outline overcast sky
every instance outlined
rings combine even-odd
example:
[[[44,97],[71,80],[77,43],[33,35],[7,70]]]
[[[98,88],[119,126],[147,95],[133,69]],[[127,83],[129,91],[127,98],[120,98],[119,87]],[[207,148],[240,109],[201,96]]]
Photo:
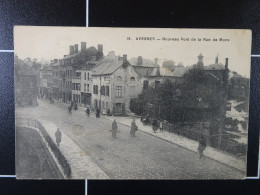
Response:
[[[97,44],[103,44],[104,55],[107,55],[108,51],[115,51],[116,55],[120,55],[127,54],[129,59],[133,57],[141,56],[152,60],[156,57],[160,59],[171,59],[177,63],[182,62],[184,66],[189,66],[197,63],[197,57],[201,52],[204,57],[204,65],[215,63],[215,58],[218,54],[220,63],[225,63],[225,58],[229,58],[229,68],[244,76],[249,77],[250,71],[251,47],[251,31],[241,30],[191,29],[171,29],[117,28],[94,28],[72,27],[40,27],[16,26],[14,33],[14,49],[19,58],[23,59],[27,57],[40,59],[43,58],[48,60],[56,58],[60,58],[69,53],[69,45],[78,44],[80,49],[80,42],[83,41],[87,42],[87,47],[92,46],[97,47]],[[154,37],[156,40],[136,40],[136,37]],[[163,41],[162,38],[178,38],[180,41]],[[230,41],[219,41],[219,38],[227,39]],[[211,39],[211,41],[204,40],[202,38]],[[189,37],[189,41],[182,40]],[[197,41],[190,41],[193,37]],[[127,37],[131,37],[131,40],[127,40]],[[215,37],[218,41],[212,41]],[[203,40],[198,41],[198,37]]]

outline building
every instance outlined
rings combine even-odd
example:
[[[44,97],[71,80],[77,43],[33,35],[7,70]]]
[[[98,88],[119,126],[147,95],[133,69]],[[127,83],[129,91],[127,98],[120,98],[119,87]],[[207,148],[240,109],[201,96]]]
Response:
[[[55,60],[52,60],[50,64],[52,72],[52,85],[51,94],[52,94],[51,98],[53,98],[58,101],[59,99],[60,101],[61,95],[61,90],[60,92],[61,84],[62,80],[60,74],[60,68],[59,64],[58,59],[53,59]]]
[[[140,94],[142,89],[141,82],[141,77],[136,73],[134,69],[127,60],[127,54],[122,57],[115,56],[115,52],[109,52],[108,56],[102,59],[97,66],[92,69],[92,82],[93,87],[92,96],[92,108],[95,109],[99,108],[104,114],[108,113],[116,115],[126,115],[130,113],[129,104],[131,98],[136,98]]]
[[[148,89],[148,87],[157,88],[159,88],[162,83],[167,80],[169,80],[172,82],[182,82],[183,80],[183,75],[187,72],[189,68],[181,65],[176,66],[173,71],[166,68],[160,67],[158,64],[158,60],[159,59],[155,58],[155,66],[148,67],[142,65],[142,58],[143,57],[139,56],[137,62],[139,62],[135,65],[133,65],[134,69],[141,79],[141,83],[143,87],[143,90]]]
[[[32,71],[31,67],[26,64],[16,56],[15,55],[15,59],[14,63],[15,67],[14,71],[15,75],[15,105],[18,106],[34,106],[38,105],[37,100],[37,79],[36,74]]]
[[[99,44],[97,50],[95,47],[91,47],[87,48],[87,43],[85,42],[81,42],[81,49],[79,52],[78,48],[78,44],[72,45],[68,48],[70,49],[69,55],[65,55],[60,61],[60,67],[62,83],[61,86],[62,101],[68,103],[72,101],[74,101],[81,102],[80,93],[79,91],[81,91],[79,73],[75,74],[77,70],[86,69],[90,69],[94,66],[96,65],[96,61],[97,61],[103,57],[103,45]]]
[[[53,68],[50,66],[44,66],[40,71],[40,84],[39,95],[42,97],[48,98],[52,98],[52,94],[53,80]]]

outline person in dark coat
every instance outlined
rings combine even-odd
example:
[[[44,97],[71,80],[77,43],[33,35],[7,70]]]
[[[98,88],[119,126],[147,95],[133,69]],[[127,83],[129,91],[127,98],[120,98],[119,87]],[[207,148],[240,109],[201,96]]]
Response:
[[[99,107],[96,111],[96,118],[99,118],[100,116],[100,111]]]
[[[86,113],[89,119],[90,115],[90,111],[89,106],[88,108],[87,106]]]
[[[56,132],[55,131],[56,142],[59,148],[60,141],[61,143],[62,134],[59,128],[58,128]]]
[[[72,108],[73,107],[69,106],[68,109],[69,114],[71,114]]]
[[[203,157],[204,155],[203,154],[204,149],[205,151],[206,145],[206,141],[204,136],[202,134],[199,141],[198,151],[199,153],[199,158]]]
[[[76,111],[78,109],[77,104],[75,101],[74,106],[74,110]]]
[[[135,137],[135,133],[138,129],[138,128],[135,122],[135,120],[134,118],[131,124],[131,128],[130,133],[131,136]]]
[[[116,135],[118,127],[117,124],[116,120],[115,118],[112,124],[112,138],[116,138]]]
[[[154,119],[152,123],[152,128],[154,132],[155,134],[158,128],[158,124],[157,119]]]

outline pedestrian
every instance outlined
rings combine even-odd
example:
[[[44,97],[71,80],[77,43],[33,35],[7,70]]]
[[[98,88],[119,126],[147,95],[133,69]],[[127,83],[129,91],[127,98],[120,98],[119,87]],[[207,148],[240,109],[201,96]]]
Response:
[[[163,131],[163,121],[161,120],[160,119],[159,126],[160,131]]]
[[[117,124],[116,120],[115,118],[112,124],[112,138],[116,138],[116,135],[118,127]]]
[[[73,107],[69,106],[68,109],[69,114],[71,114],[72,108]]]
[[[74,110],[76,111],[78,109],[76,101],[74,105]]]
[[[59,145],[61,141],[62,134],[59,128],[58,127],[56,133],[55,131],[56,142],[59,148]]]
[[[97,108],[96,113],[96,118],[99,118],[100,116],[100,110],[101,109]]]
[[[152,128],[154,132],[155,134],[158,128],[158,124],[157,119],[154,119],[152,123]]]
[[[131,128],[130,133],[131,136],[135,137],[135,133],[138,129],[138,128],[135,122],[135,120],[134,118],[131,124]]]
[[[88,119],[90,116],[90,111],[89,107],[87,107],[86,112]]]
[[[204,156],[203,153],[204,149],[205,151],[206,145],[206,141],[203,135],[201,135],[199,142],[198,150],[199,154],[199,158],[202,158]]]

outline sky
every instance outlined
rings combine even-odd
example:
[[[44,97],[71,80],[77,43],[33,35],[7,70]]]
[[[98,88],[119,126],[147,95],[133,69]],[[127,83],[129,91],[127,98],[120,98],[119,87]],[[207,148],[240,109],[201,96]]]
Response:
[[[58,59],[68,54],[70,45],[78,44],[80,49],[80,42],[87,42],[87,47],[93,46],[97,48],[97,44],[103,44],[104,56],[110,51],[115,51],[116,55],[120,55],[127,54],[129,59],[140,56],[149,59],[154,60],[154,58],[172,60],[177,64],[181,61],[184,66],[190,66],[198,62],[197,56],[201,53],[204,57],[204,65],[213,64],[217,55],[219,56],[219,63],[225,64],[225,58],[229,58],[229,69],[235,71],[244,76],[249,77],[250,73],[251,47],[251,31],[249,30],[192,29],[148,28],[102,28],[70,27],[57,27],[15,26],[14,33],[14,49],[19,58],[23,59],[27,57],[40,59],[43,58],[49,60],[56,58]],[[139,40],[145,37],[152,39],[150,40]],[[130,37],[131,41],[126,39]],[[221,38],[226,41],[220,41]],[[213,41],[214,38],[218,41]]]

